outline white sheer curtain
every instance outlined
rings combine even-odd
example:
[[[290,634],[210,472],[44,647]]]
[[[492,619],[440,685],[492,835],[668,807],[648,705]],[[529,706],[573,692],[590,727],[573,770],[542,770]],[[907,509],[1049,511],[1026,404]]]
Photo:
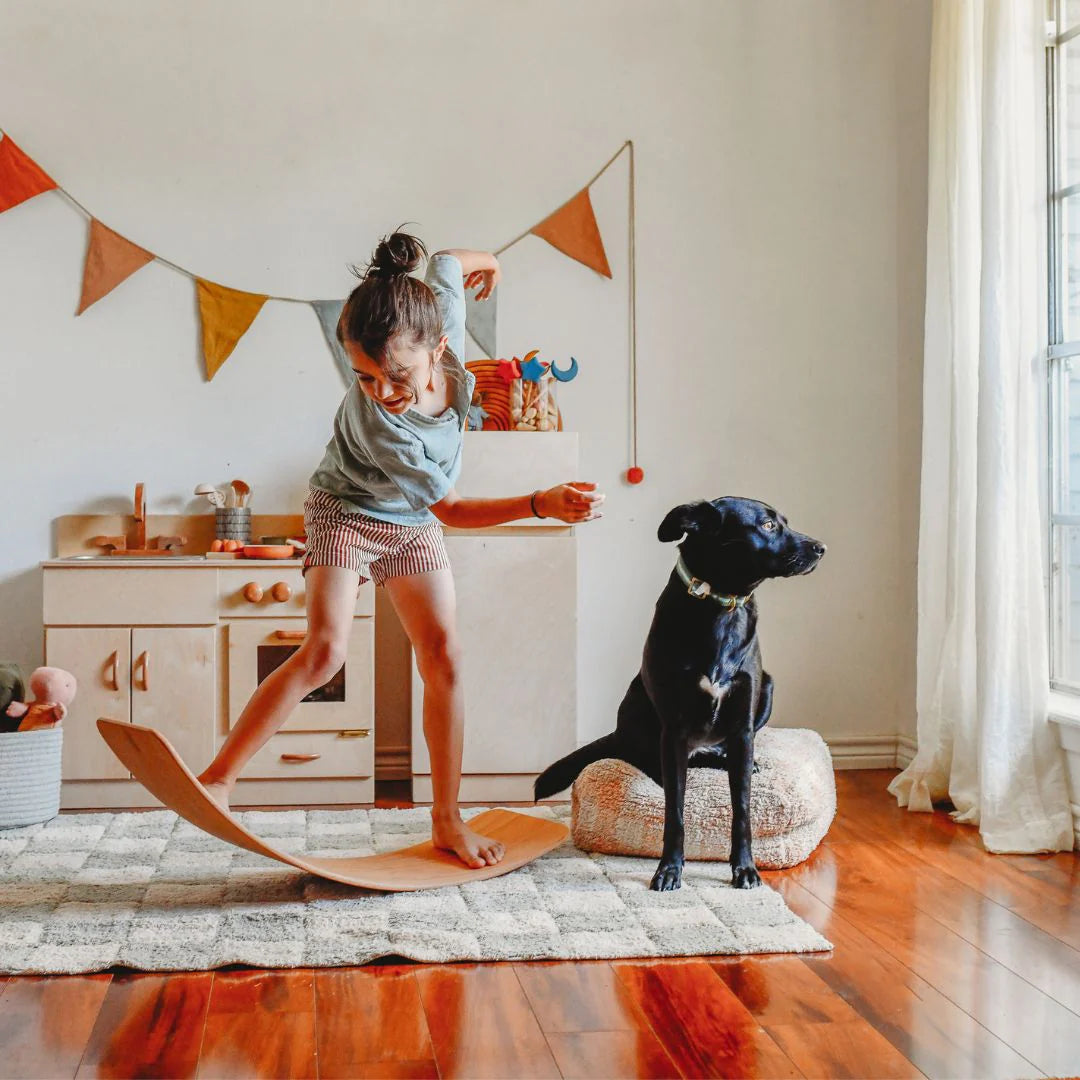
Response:
[[[923,448],[919,555],[917,684],[918,754],[888,788],[910,810],[931,810],[931,800],[951,798],[957,821],[978,825],[986,849],[999,853],[1072,849],[1073,837],[1063,758],[1047,722],[1048,670],[1039,491],[1039,395],[1044,392],[1045,148],[1044,18],[1042,0],[934,0],[931,59]]]

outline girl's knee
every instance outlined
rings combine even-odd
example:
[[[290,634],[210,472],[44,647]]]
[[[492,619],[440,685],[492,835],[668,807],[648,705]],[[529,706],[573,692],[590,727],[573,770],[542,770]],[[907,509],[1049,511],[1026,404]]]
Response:
[[[314,689],[333,678],[346,662],[347,650],[347,640],[332,638],[308,639],[295,655],[294,659],[311,683]]]
[[[415,644],[418,668],[425,682],[435,678],[450,682],[456,681],[460,674],[461,651],[456,636],[440,632],[428,636],[422,641]]]

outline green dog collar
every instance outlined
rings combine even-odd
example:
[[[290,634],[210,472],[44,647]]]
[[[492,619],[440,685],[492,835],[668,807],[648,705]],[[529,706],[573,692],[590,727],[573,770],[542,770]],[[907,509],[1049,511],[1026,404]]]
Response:
[[[710,598],[728,611],[745,606],[750,596],[742,596],[722,595],[713,592],[710,584],[693,576],[689,570],[680,554],[677,562],[676,569],[681,579],[687,586],[687,591],[690,596],[699,599]]]

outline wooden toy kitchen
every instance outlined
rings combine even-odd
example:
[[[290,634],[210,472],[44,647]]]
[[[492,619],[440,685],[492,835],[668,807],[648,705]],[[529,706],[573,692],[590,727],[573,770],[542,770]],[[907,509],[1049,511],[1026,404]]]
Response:
[[[71,515],[55,520],[56,556],[42,563],[45,663],[74,673],[79,691],[64,722],[62,806],[66,808],[128,808],[160,805],[129,774],[99,736],[95,722],[100,716],[153,727],[167,736],[190,769],[197,773],[214,755],[257,685],[302,642],[306,625],[301,557],[247,558],[240,552],[211,552],[220,533],[220,514],[147,515],[144,488],[139,484],[132,515]],[[470,531],[445,530],[457,588],[466,715],[462,801],[528,801],[536,773],[575,745],[577,701],[577,549],[573,527],[544,519]],[[234,805],[287,806],[373,802],[376,771],[376,602],[371,582],[358,589],[347,662],[334,678],[308,696],[247,766],[234,795]],[[502,496],[549,487],[578,475],[578,440],[574,432],[467,431],[458,491],[465,496]],[[423,687],[413,666],[392,676],[411,685],[411,774],[416,802],[431,800],[430,765],[421,728]],[[252,538],[298,538],[304,529],[300,514],[250,515]]]

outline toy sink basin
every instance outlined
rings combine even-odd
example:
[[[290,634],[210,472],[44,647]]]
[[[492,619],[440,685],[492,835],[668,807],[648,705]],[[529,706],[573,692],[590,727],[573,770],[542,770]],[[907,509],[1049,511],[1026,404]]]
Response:
[[[143,563],[157,559],[170,562],[205,562],[205,555],[170,555],[163,552],[160,556],[107,555],[99,554],[76,555],[64,557],[57,561],[115,563],[120,562]]]

